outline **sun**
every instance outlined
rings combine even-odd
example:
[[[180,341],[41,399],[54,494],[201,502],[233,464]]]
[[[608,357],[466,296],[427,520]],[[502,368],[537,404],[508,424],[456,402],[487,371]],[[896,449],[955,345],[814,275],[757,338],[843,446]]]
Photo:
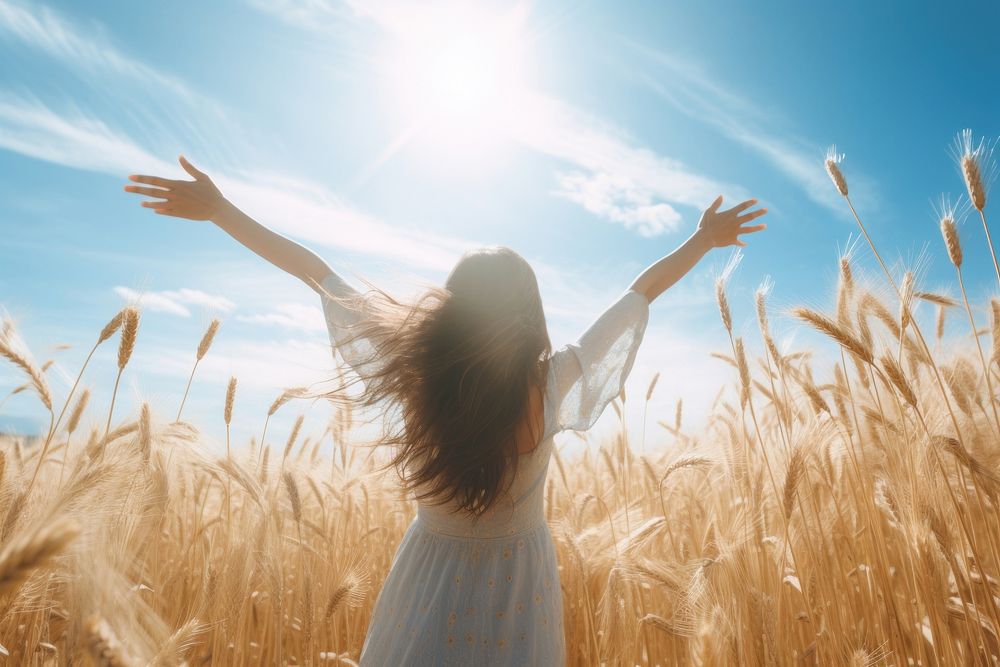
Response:
[[[442,150],[455,151],[482,150],[489,145],[502,141],[506,122],[517,111],[528,91],[530,54],[524,28],[524,12],[518,9],[502,14],[494,14],[460,5],[411,17],[404,30],[395,31],[383,68],[388,75],[388,103],[404,128]]]

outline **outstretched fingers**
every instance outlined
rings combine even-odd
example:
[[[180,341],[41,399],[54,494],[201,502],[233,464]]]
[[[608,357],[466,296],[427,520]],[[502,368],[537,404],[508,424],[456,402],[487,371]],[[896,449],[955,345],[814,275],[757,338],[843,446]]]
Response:
[[[762,208],[746,214],[738,216],[737,220],[740,225],[744,224],[764,215],[767,213],[768,209]]]
[[[170,190],[159,188],[155,188],[127,185],[123,188],[127,192],[133,193],[146,196],[164,199],[169,198]]]
[[[730,209],[724,212],[730,214],[739,214],[751,207],[757,204],[758,199],[751,199],[744,201]]]
[[[134,174],[129,176],[129,180],[136,182],[168,189],[175,187],[184,183],[183,181],[169,179],[148,175],[136,175]]]
[[[737,233],[739,235],[755,233],[766,229],[766,224],[757,224],[759,225],[746,226],[740,227]]]

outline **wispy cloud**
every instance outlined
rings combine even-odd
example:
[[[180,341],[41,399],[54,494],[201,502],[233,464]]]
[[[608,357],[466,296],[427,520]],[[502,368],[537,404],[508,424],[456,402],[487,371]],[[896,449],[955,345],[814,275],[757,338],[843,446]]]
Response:
[[[0,37],[15,40],[29,47],[43,52],[82,72],[100,76],[115,75],[126,77],[151,89],[158,89],[173,97],[180,97],[203,104],[208,102],[211,109],[218,110],[216,105],[193,91],[184,82],[124,54],[100,34],[99,26],[93,24],[86,30],[81,30],[56,11],[40,4],[25,4],[8,0],[0,0]]]
[[[270,312],[247,315],[238,315],[237,320],[248,323],[274,325],[291,329],[295,329],[307,332],[324,332],[328,329],[321,309],[315,306],[309,306],[297,303],[280,303]]]
[[[249,0],[249,5],[258,10],[271,15],[287,23],[301,28],[330,30],[355,16],[354,10],[344,4],[331,2],[324,0]]]
[[[447,272],[464,251],[473,246],[472,242],[390,224],[361,211],[321,185],[266,172],[242,172],[237,176],[220,175],[217,181],[230,198],[250,213],[282,232],[327,246],[390,260],[403,266]]]
[[[79,169],[122,175],[136,169],[164,171],[171,168],[163,161],[155,157],[124,136],[113,131],[102,122],[77,111],[64,114],[57,113],[38,100],[10,94],[0,90],[0,147],[41,160]]]
[[[183,288],[178,290],[156,291],[140,291],[122,286],[116,286],[112,290],[127,302],[140,304],[144,308],[154,311],[177,315],[183,317],[190,317],[191,313],[188,306],[201,307],[208,310],[228,313],[235,309],[236,304],[224,297],[206,293],[197,289]]]
[[[680,112],[713,126],[730,138],[746,146],[757,153],[804,191],[811,200],[841,215],[845,214],[843,204],[824,171],[822,157],[826,146],[816,145],[786,132],[779,132],[774,129],[781,121],[766,113],[749,100],[728,87],[723,87],[716,83],[717,77],[710,76],[698,65],[660,51],[632,44],[634,50],[645,58],[654,68],[645,68],[637,74],[638,80],[660,98]],[[862,190],[870,192],[870,186],[861,175]]]
[[[391,225],[357,209],[321,185],[266,172],[217,173],[213,169],[213,176],[230,198],[246,210],[279,231],[311,242],[385,259],[410,267],[446,271],[471,243],[464,241]],[[134,171],[149,171],[167,176],[182,176],[178,166],[160,160],[128,137],[105,124],[78,111],[61,115],[40,102],[0,91],[0,147],[38,159],[74,168],[111,174],[120,177]]]
[[[234,340],[221,336],[213,345],[211,352],[199,364],[199,376],[202,382],[222,383],[230,376],[238,376],[241,392],[252,388],[269,394],[276,393],[283,387],[300,386],[327,381],[333,377],[336,366],[329,343],[318,338],[314,339],[289,338],[271,341]],[[136,367],[141,368],[144,374],[154,374],[183,379],[191,371],[192,349],[159,345],[144,345],[137,348],[135,355]]]

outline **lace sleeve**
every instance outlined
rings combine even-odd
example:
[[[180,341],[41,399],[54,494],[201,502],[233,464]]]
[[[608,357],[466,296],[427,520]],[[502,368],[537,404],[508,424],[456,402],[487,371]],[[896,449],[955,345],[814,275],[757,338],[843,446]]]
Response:
[[[546,393],[545,420],[545,438],[563,430],[587,430],[595,423],[611,400],[618,395],[631,370],[648,321],[649,304],[645,295],[629,289],[596,320],[575,343],[569,344],[555,351],[551,358]]]
[[[335,273],[331,273],[321,284],[322,289],[321,296],[323,309],[332,345],[340,354],[342,358],[363,380],[377,372],[382,366],[383,362],[378,350],[378,341],[360,335],[358,328],[365,320],[365,316],[362,295]]]

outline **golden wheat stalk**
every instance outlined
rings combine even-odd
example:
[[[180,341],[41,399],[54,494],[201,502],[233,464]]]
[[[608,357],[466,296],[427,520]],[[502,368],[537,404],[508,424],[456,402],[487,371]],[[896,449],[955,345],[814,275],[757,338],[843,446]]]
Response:
[[[646,432],[647,415],[648,411],[649,403],[652,397],[660,377],[660,372],[656,372],[648,385],[643,409],[642,426],[642,431],[640,447],[640,452],[645,452]]]
[[[982,368],[982,373],[990,396],[994,396],[991,368],[991,364],[987,363],[978,334],[974,315],[968,297],[962,269],[962,250],[954,219],[953,210],[945,199],[942,199],[942,206],[940,226],[949,257],[955,269],[963,301]],[[993,414],[996,431],[1000,435],[1000,417],[994,400],[989,400],[990,406]]]
[[[949,259],[956,268],[961,268],[963,261],[963,256],[962,249],[956,225],[952,216],[945,214],[940,221],[940,226]]]
[[[3,328],[3,334],[0,338],[0,356],[7,359],[22,370],[28,377],[33,388],[49,414],[49,428],[30,481],[25,494],[30,494],[38,474],[44,462],[57,426],[56,419],[52,404],[51,392],[42,370],[35,365],[28,354],[20,350],[18,345],[14,341],[14,324],[5,318]]]
[[[135,306],[128,306],[122,311],[121,332],[118,353],[118,370],[110,404],[105,431],[106,436],[110,429],[117,394],[122,374],[131,357],[134,350],[140,319],[140,312]]]
[[[23,582],[34,572],[42,568],[53,558],[61,553],[79,534],[76,524],[67,519],[58,519],[43,523],[33,530],[8,541],[0,553],[0,598],[16,591]]]
[[[227,427],[231,424],[234,401],[237,384],[237,377],[231,377],[228,384],[227,389],[224,407],[224,422]]]
[[[1000,363],[1000,300],[995,298],[990,300],[991,316],[991,336],[992,340],[991,359],[991,363]]]
[[[181,626],[170,636],[150,662],[150,667],[172,667],[176,665],[185,664],[183,658],[199,642],[198,636],[207,631],[208,627],[196,618],[192,618]]]
[[[725,279],[721,277],[715,281],[716,297],[718,306],[723,324],[727,331],[732,334],[732,318],[725,288]]]
[[[270,418],[284,405],[292,399],[305,396],[308,392],[308,388],[304,387],[295,387],[283,391],[272,403],[267,412],[260,441],[260,450],[258,460],[258,465],[262,464],[260,457],[265,446],[266,434]]]
[[[282,467],[289,455],[297,439],[304,421],[304,415],[300,414],[294,423],[285,446],[282,458]]]
[[[149,464],[152,451],[152,434],[151,411],[149,403],[143,401],[140,411],[140,417],[138,421],[138,435],[137,444],[143,460],[144,466]]]
[[[189,376],[185,390],[175,420],[179,422],[181,419],[182,412],[191,387],[196,370],[200,362],[208,352],[212,344],[221,322],[218,318],[214,318],[203,335],[196,352],[196,359]]]
[[[846,329],[831,319],[820,313],[804,307],[796,307],[792,312],[794,316],[802,320],[839,343],[842,347],[869,365],[873,363],[873,358],[870,348],[864,345],[850,330]]]
[[[853,298],[854,288],[854,284],[853,273],[850,264],[849,258],[845,256],[840,258],[840,271],[838,283],[837,298],[837,321],[843,326],[850,326],[850,306]]]
[[[902,293],[900,289],[878,251],[860,218],[850,198],[846,193],[846,180],[842,193],[854,218],[873,253],[888,282],[893,288],[902,301]],[[961,427],[949,400],[947,389],[936,364],[931,361],[929,365],[933,373],[936,383],[949,416],[956,433],[960,433]],[[929,348],[919,326],[913,327],[923,355],[928,361],[933,359]],[[835,161],[839,164],[843,156]],[[998,279],[1000,279],[1000,270],[998,270]]]
[[[901,368],[895,358],[888,354],[883,354],[880,358],[881,366],[886,376],[891,384],[899,393],[907,403],[916,409],[918,407],[916,395],[906,378]]]
[[[100,345],[114,335],[121,325],[124,315],[125,309],[118,312],[102,329],[97,340],[89,352],[80,370],[77,375],[64,403],[59,415],[53,426],[53,433],[57,430],[70,404],[81,379],[93,356]]]
[[[33,388],[33,384],[29,381],[18,386],[11,390],[0,402],[0,408],[2,408],[5,402],[11,398],[25,391],[29,390]]]
[[[756,291],[754,298],[759,330],[765,347],[764,361],[765,361],[772,402],[778,409],[778,426],[783,445],[787,452],[789,444],[790,415],[780,408],[781,402],[772,367],[772,359],[780,381],[783,398],[787,400],[787,384],[785,379],[784,360],[775,343],[770,331],[767,309],[767,298],[773,287],[774,283],[770,276],[766,276]],[[849,264],[844,264],[848,267],[842,270],[842,279],[846,276],[847,280],[843,281],[848,285],[849,290],[853,292],[853,281],[850,277]]]
[[[76,430],[89,402],[90,394],[90,389],[85,389],[81,394],[75,405],[73,410],[70,415],[66,429],[68,434],[62,461],[60,468],[59,486],[61,486],[64,472],[69,453],[72,436]]]
[[[955,150],[961,172],[964,179],[971,204],[979,213],[993,262],[998,282],[1000,284],[1000,267],[984,212],[987,201],[987,180],[990,175],[995,175],[995,165],[990,162],[992,155],[991,147],[982,139],[976,144],[973,138],[972,130],[967,128],[961,131],[956,139]]]
[[[805,461],[803,452],[801,447],[794,447],[791,452],[788,464],[783,492],[782,508],[787,521],[790,519],[794,510],[794,503],[798,486],[801,479],[805,472]]]
[[[746,404],[749,399],[751,389],[752,389],[750,373],[745,351],[744,343],[742,337],[735,337],[735,355],[741,387],[741,404]]]
[[[237,377],[231,377],[228,384],[227,389],[224,406],[224,421],[226,428],[226,437],[227,457],[231,455],[230,444],[230,429],[234,404],[235,395],[237,386]]]
[[[292,511],[292,514],[296,524],[301,524],[302,518],[302,509],[301,496],[296,482],[293,475],[290,471],[285,471],[283,475],[283,482],[284,482]]]
[[[10,338],[0,338],[0,355],[22,370],[28,377],[31,385],[43,405],[50,413],[53,409],[51,393],[43,372],[32,361],[26,354],[15,348]]]
[[[91,658],[98,667],[137,667],[140,663],[131,657],[106,620],[98,615],[93,615],[84,622],[83,627],[84,643]]]
[[[845,198],[849,196],[849,192],[847,182],[840,168],[840,164],[844,159],[844,154],[837,152],[835,145],[832,145],[828,150],[824,163],[827,172],[838,191]]]

